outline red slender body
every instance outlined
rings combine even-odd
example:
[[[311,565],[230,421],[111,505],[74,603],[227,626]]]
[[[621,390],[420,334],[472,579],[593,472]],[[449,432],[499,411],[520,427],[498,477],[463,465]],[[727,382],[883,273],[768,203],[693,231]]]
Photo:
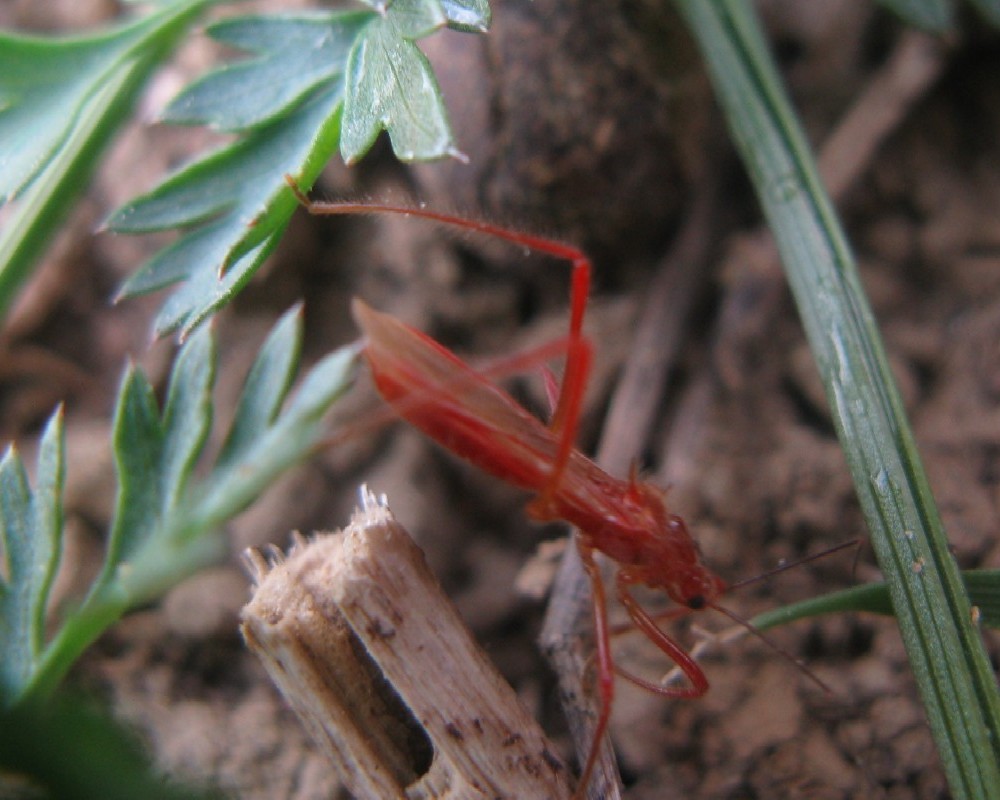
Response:
[[[576,526],[578,550],[592,585],[601,711],[575,797],[583,798],[610,718],[615,668],[611,653],[604,584],[593,553],[599,550],[618,564],[615,592],[635,625],[683,671],[691,685],[679,687],[658,686],[618,670],[625,677],[658,694],[673,697],[697,697],[708,689],[708,679],[687,652],[664,632],[632,596],[628,588],[639,583],[662,590],[685,611],[712,606],[726,585],[701,563],[699,551],[682,518],[667,511],[662,490],[633,476],[624,481],[610,476],[573,447],[592,356],[592,346],[581,331],[590,284],[590,262],[582,252],[572,246],[491,225],[425,210],[382,205],[313,203],[289,177],[287,182],[302,204],[313,214],[389,213],[410,215],[481,232],[573,263],[569,334],[555,352],[565,356],[565,370],[549,425],[544,424],[498,387],[429,337],[355,299],[351,310],[365,337],[365,354],[379,392],[400,416],[452,452],[497,477],[538,495],[528,506],[528,515],[539,521],[564,520]],[[537,367],[550,352],[540,350],[531,358],[513,359],[511,364]]]
[[[552,431],[500,389],[429,337],[355,299],[351,310],[366,339],[365,354],[379,392],[406,420],[452,452],[493,475],[526,490],[541,493],[546,500],[529,505],[529,514],[538,521],[565,520],[578,528],[582,543],[607,555],[628,570],[629,583],[642,583],[664,591],[681,605],[701,607],[715,599],[725,586],[700,563],[698,549],[681,518],[666,511],[662,492],[645,482],[613,478],[577,450],[571,450],[557,485],[546,494],[560,442]]]

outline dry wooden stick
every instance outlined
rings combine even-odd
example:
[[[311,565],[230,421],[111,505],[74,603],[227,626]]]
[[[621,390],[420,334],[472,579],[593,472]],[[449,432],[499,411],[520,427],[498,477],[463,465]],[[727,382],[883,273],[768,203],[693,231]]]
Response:
[[[245,556],[257,586],[242,614],[242,633],[311,735],[335,765],[347,789],[359,800],[417,799],[486,800],[556,800],[570,796],[568,773],[542,732],[476,643],[428,568],[421,552],[384,503],[362,488],[362,508],[343,532],[319,535],[308,541],[299,535],[286,559],[275,547],[266,555],[252,549]]]

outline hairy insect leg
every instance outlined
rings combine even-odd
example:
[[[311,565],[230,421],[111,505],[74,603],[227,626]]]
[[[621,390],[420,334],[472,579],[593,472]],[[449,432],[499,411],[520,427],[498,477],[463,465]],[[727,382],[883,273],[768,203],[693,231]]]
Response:
[[[572,262],[573,270],[571,278],[570,325],[564,375],[550,423],[550,429],[558,439],[559,445],[545,486],[535,502],[537,508],[544,509],[557,492],[568,461],[575,445],[585,392],[593,360],[593,345],[583,334],[582,325],[590,290],[591,264],[581,251],[568,247],[566,255]]]
[[[578,548],[583,566],[591,582],[597,663],[598,688],[601,706],[593,734],[593,739],[574,798],[582,800],[597,761],[610,718],[614,694],[614,676],[616,672],[629,681],[660,696],[688,698],[699,697],[707,691],[709,684],[704,672],[685,650],[658,627],[653,619],[629,592],[627,578],[620,571],[616,579],[616,591],[634,626],[652,640],[662,652],[682,670],[692,685],[685,687],[665,687],[632,674],[616,665],[611,650],[610,638],[614,634],[607,618],[607,598],[604,583],[592,548],[578,540]],[[676,609],[676,616],[689,613],[690,609]]]
[[[415,217],[499,238],[546,255],[568,261],[572,264],[569,333],[567,339],[565,372],[549,426],[559,441],[548,478],[534,505],[537,515],[542,519],[558,489],[575,442],[584,394],[593,358],[593,346],[583,335],[582,327],[591,284],[591,262],[582,250],[566,243],[513,230],[490,223],[426,209],[375,203],[330,203],[311,200],[301,189],[291,176],[286,176],[286,182],[300,204],[312,215],[340,215],[386,213]]]

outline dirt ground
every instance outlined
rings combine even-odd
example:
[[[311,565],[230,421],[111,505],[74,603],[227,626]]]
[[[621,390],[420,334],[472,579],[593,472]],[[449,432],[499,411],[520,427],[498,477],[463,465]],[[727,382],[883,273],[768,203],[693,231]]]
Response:
[[[595,289],[587,323],[599,353],[579,443],[593,453],[608,425],[621,463],[633,461],[671,489],[671,503],[688,521],[714,571],[731,582],[866,533],[795,310],[769,249],[752,193],[721,126],[694,54],[669,17],[633,1],[596,27],[593,2],[507,2],[495,5],[495,29],[487,41],[450,33],[429,42],[468,163],[401,168],[382,146],[357,169],[331,166],[321,192],[331,196],[412,197],[574,240],[595,257]],[[292,473],[229,528],[233,558],[173,589],[161,603],[128,616],[91,650],[75,676],[140,733],[164,770],[240,798],[339,798],[336,778],[240,641],[236,620],[249,588],[237,556],[245,547],[287,542],[290,530],[330,530],[347,522],[360,482],[386,494],[398,519],[413,533],[479,639],[571,764],[574,758],[554,693],[554,676],[535,645],[546,602],[518,591],[518,576],[542,542],[565,535],[558,525],[541,530],[524,520],[525,495],[465,466],[400,425],[359,437]],[[1000,40],[969,16],[954,40],[936,46],[927,79],[883,134],[854,129],[826,167],[834,177],[858,171],[838,199],[958,561],[964,567],[996,566],[1000,457]],[[848,615],[796,624],[772,637],[835,689],[828,697],[771,651],[749,640],[711,649],[702,663],[713,687],[702,700],[660,700],[620,682],[611,729],[629,798],[941,798],[949,796],[896,629],[889,619]],[[169,365],[170,343],[147,344],[157,297],[108,306],[115,288],[158,243],[90,233],[102,215],[211,140],[204,132],[130,127],[12,317],[0,341],[0,423],[4,435],[31,444],[54,402],[67,399],[69,452],[67,591],[96,560],[113,501],[107,418],[125,359],[130,354],[161,381]],[[512,352],[558,335],[566,325],[567,271],[563,266],[400,219],[317,221],[298,215],[280,252],[216,323],[220,339],[219,414],[224,416],[261,339],[282,310],[305,298],[309,360],[355,337],[346,304],[355,294],[423,329],[469,358]],[[867,91],[891,107],[903,90],[878,84],[892,68],[905,80],[925,62],[893,61],[908,38],[896,20],[863,2],[804,4],[769,1],[762,8],[786,78],[815,146],[820,147]],[[665,383],[651,386],[653,420],[608,420],[614,391],[644,329],[643,309],[666,271],[676,288],[660,318],[676,315],[681,337]],[[857,565],[839,553],[726,599],[742,615],[879,577],[866,546]],[[213,57],[212,48],[197,41],[151,87],[146,119]],[[685,645],[727,624],[705,614],[676,629]],[[8,5],[3,25],[39,26],[31,2]],[[627,636],[621,660],[640,669],[652,655]],[[517,387],[536,408],[545,407],[538,381],[529,375]],[[66,4],[66,26],[88,19],[76,1]],[[108,3],[94,2],[89,20],[109,13]],[[837,161],[866,151],[860,166]]]

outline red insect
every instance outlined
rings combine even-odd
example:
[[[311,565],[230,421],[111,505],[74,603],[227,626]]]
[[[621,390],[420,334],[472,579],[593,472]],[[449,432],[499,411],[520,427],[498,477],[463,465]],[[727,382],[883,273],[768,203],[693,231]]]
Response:
[[[694,659],[655,623],[629,591],[634,584],[661,589],[680,606],[679,613],[713,607],[727,585],[702,564],[700,553],[682,518],[669,512],[661,489],[632,475],[626,481],[612,477],[573,447],[592,356],[592,345],[581,330],[589,292],[591,264],[582,251],[563,243],[431,211],[382,205],[311,202],[288,180],[301,203],[313,214],[393,213],[411,215],[488,234],[573,263],[570,326],[566,339],[552,345],[550,350],[567,354],[564,376],[549,425],[544,424],[501,389],[434,340],[355,298],[351,310],[365,337],[364,351],[378,391],[400,416],[451,451],[497,477],[536,494],[526,512],[537,521],[565,520],[577,528],[576,544],[592,585],[601,709],[592,745],[582,771],[576,797],[582,796],[588,784],[610,716],[615,668],[610,650],[605,587],[593,554],[599,550],[618,564],[614,591],[635,626],[684,672],[690,685],[678,687],[659,686],[623,672],[624,676],[664,697],[698,697],[708,690],[708,680]],[[538,351],[513,363],[537,363],[548,351]]]

